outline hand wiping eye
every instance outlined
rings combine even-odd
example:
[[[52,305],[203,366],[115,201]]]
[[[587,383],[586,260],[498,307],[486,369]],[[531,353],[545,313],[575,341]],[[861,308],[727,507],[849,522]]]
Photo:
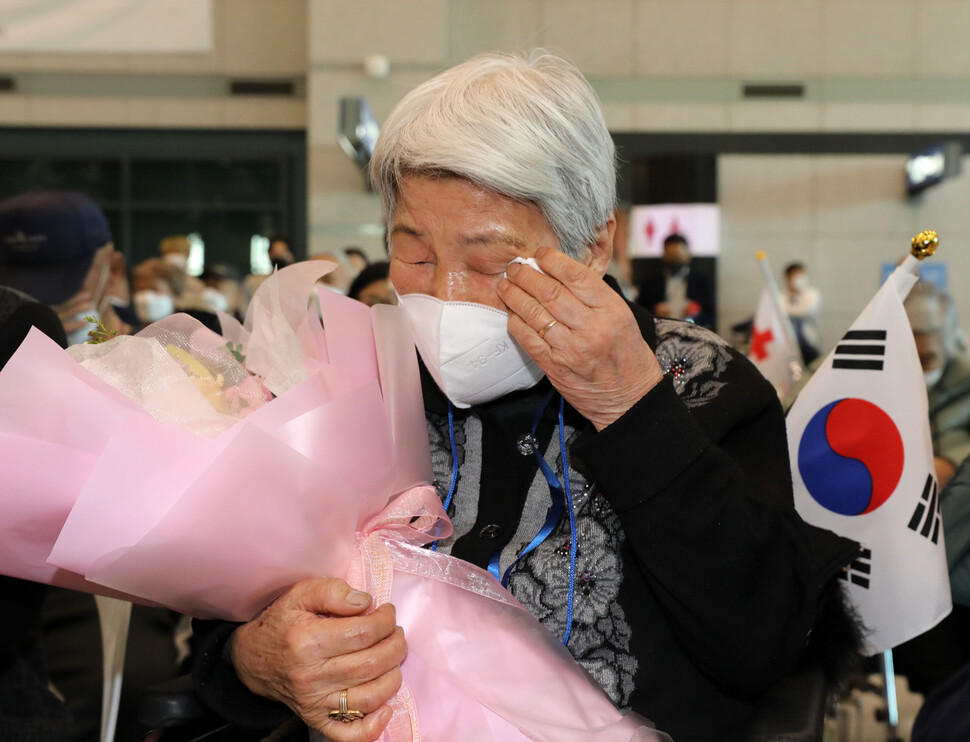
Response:
[[[544,271],[539,267],[534,257],[527,258],[517,257],[510,261],[509,265],[514,263],[518,263],[529,266],[535,270],[545,275]],[[503,273],[503,277],[507,279],[507,272]]]

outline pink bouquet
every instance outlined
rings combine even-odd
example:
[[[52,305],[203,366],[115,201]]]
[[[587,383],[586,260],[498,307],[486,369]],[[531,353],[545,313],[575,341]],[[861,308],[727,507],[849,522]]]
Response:
[[[460,560],[421,547],[451,530],[430,479],[430,458],[417,363],[406,318],[394,307],[369,307],[314,286],[332,265],[302,262],[263,282],[242,325],[225,316],[221,336],[182,314],[164,319],[136,335],[63,350],[34,330],[0,374],[0,573],[166,607],[199,617],[246,621],[297,581],[311,576],[338,576],[375,596],[375,606],[391,600],[408,639],[409,654],[402,667],[405,684],[391,703],[396,712],[383,738],[393,741],[508,740],[627,742],[666,739],[643,720],[617,710],[557,641],[486,572]]]

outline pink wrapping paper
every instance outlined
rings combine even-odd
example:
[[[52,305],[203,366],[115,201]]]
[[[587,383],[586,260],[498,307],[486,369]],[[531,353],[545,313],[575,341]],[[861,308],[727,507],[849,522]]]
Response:
[[[33,331],[0,375],[0,463],[10,474],[0,486],[0,573],[125,596],[202,617],[247,620],[295,582],[309,576],[340,576],[375,595],[376,602],[394,601],[410,647],[402,668],[406,684],[392,702],[396,714],[383,738],[396,742],[471,740],[628,741],[663,739],[642,720],[621,714],[550,634],[487,573],[456,559],[419,547],[451,529],[429,480],[430,458],[417,366],[407,322],[395,307],[369,308],[321,289],[308,309],[305,300],[322,268],[305,263],[282,271],[261,286],[245,323],[226,330],[278,396],[269,403],[247,407],[227,429],[194,419],[207,438],[150,417],[133,399],[161,398],[152,386],[116,390],[93,375],[39,333]],[[123,338],[112,347],[92,350],[88,365],[103,367],[126,354]],[[217,356],[223,340],[186,325],[185,338]]]

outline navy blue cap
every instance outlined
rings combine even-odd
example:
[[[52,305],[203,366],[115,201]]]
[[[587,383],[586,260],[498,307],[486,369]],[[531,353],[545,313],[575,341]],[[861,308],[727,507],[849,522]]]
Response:
[[[41,191],[23,194],[0,202],[0,284],[16,288],[45,303],[54,304],[65,301],[79,291],[97,250],[112,241],[109,224],[99,206],[84,194],[68,191]]]

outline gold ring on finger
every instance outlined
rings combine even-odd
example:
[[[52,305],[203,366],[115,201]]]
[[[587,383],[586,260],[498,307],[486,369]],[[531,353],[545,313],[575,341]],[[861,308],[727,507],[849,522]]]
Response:
[[[558,320],[553,319],[542,328],[542,329],[538,331],[538,336],[540,339],[544,339],[545,335],[554,325],[558,324]]]
[[[335,710],[331,710],[328,715],[330,718],[343,723],[350,723],[364,718],[365,714],[360,710],[348,708],[348,690],[345,689],[340,692],[339,701],[339,708]]]

